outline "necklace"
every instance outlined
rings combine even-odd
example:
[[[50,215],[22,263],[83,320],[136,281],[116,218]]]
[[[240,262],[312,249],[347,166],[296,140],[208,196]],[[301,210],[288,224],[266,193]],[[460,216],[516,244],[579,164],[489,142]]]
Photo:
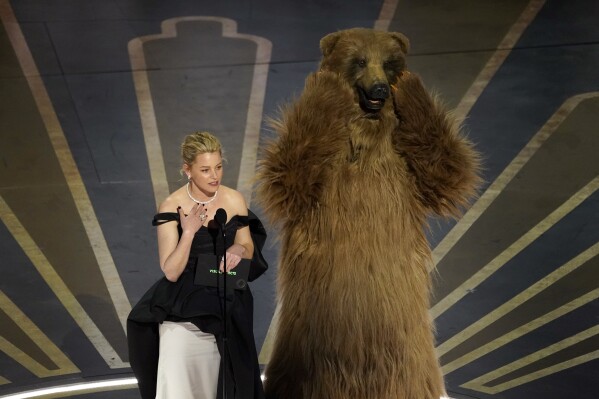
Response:
[[[188,182],[188,184],[186,186],[187,193],[190,199],[194,201],[196,203],[202,205],[206,205],[210,203],[216,199],[218,191],[219,190],[215,191],[214,195],[208,200],[203,202],[196,199],[191,195],[189,187],[190,186],[190,182]]]

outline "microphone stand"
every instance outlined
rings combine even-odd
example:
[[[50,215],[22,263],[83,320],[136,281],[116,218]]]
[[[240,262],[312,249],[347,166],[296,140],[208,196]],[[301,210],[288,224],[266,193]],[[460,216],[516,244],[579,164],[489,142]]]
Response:
[[[219,224],[222,233],[223,243],[223,287],[224,291],[223,298],[223,306],[222,310],[223,316],[223,328],[224,328],[222,341],[223,349],[223,354],[221,363],[223,372],[222,375],[222,379],[223,399],[227,399],[227,380],[226,376],[228,371],[227,367],[228,349],[227,326],[227,312],[226,308],[227,304],[227,285],[226,254],[226,228],[225,230],[226,218],[224,222]]]

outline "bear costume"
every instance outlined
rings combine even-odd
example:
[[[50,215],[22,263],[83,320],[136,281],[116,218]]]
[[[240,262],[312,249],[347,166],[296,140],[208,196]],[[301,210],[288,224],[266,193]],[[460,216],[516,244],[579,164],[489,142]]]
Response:
[[[472,145],[460,132],[459,125],[434,97],[429,96],[418,76],[407,71],[405,59],[409,47],[408,40],[401,34],[357,28],[329,34],[320,41],[322,59],[319,71],[309,76],[299,98],[283,110],[281,120],[272,122],[278,136],[266,145],[258,165],[256,195],[270,221],[280,228],[281,250],[278,272],[277,293],[280,309],[278,326],[272,355],[264,373],[267,399],[438,399],[444,392],[443,380],[434,346],[433,327],[429,312],[431,253],[424,230],[429,215],[457,216],[475,193],[479,180],[479,157]]]

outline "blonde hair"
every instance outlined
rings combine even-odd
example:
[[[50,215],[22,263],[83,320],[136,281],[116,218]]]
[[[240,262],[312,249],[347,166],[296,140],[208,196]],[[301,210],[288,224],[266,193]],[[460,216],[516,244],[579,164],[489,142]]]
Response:
[[[212,134],[208,132],[196,132],[186,136],[181,146],[181,154],[183,162],[189,166],[193,164],[197,155],[205,153],[219,152],[220,155],[223,156],[223,150],[220,141]]]

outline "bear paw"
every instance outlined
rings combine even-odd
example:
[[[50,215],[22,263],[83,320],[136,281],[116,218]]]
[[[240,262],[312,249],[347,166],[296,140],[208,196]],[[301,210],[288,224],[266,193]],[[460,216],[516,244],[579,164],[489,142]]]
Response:
[[[429,115],[434,112],[435,106],[432,98],[426,90],[419,76],[416,74],[404,71],[398,79],[397,83],[393,87],[394,108],[397,116],[401,119],[413,119],[410,117],[420,117]]]
[[[356,100],[354,92],[348,83],[336,73],[326,70],[322,70],[308,76],[302,97],[308,107],[313,107],[318,109],[320,113],[332,116],[342,116],[346,118],[351,114],[360,110]]]

